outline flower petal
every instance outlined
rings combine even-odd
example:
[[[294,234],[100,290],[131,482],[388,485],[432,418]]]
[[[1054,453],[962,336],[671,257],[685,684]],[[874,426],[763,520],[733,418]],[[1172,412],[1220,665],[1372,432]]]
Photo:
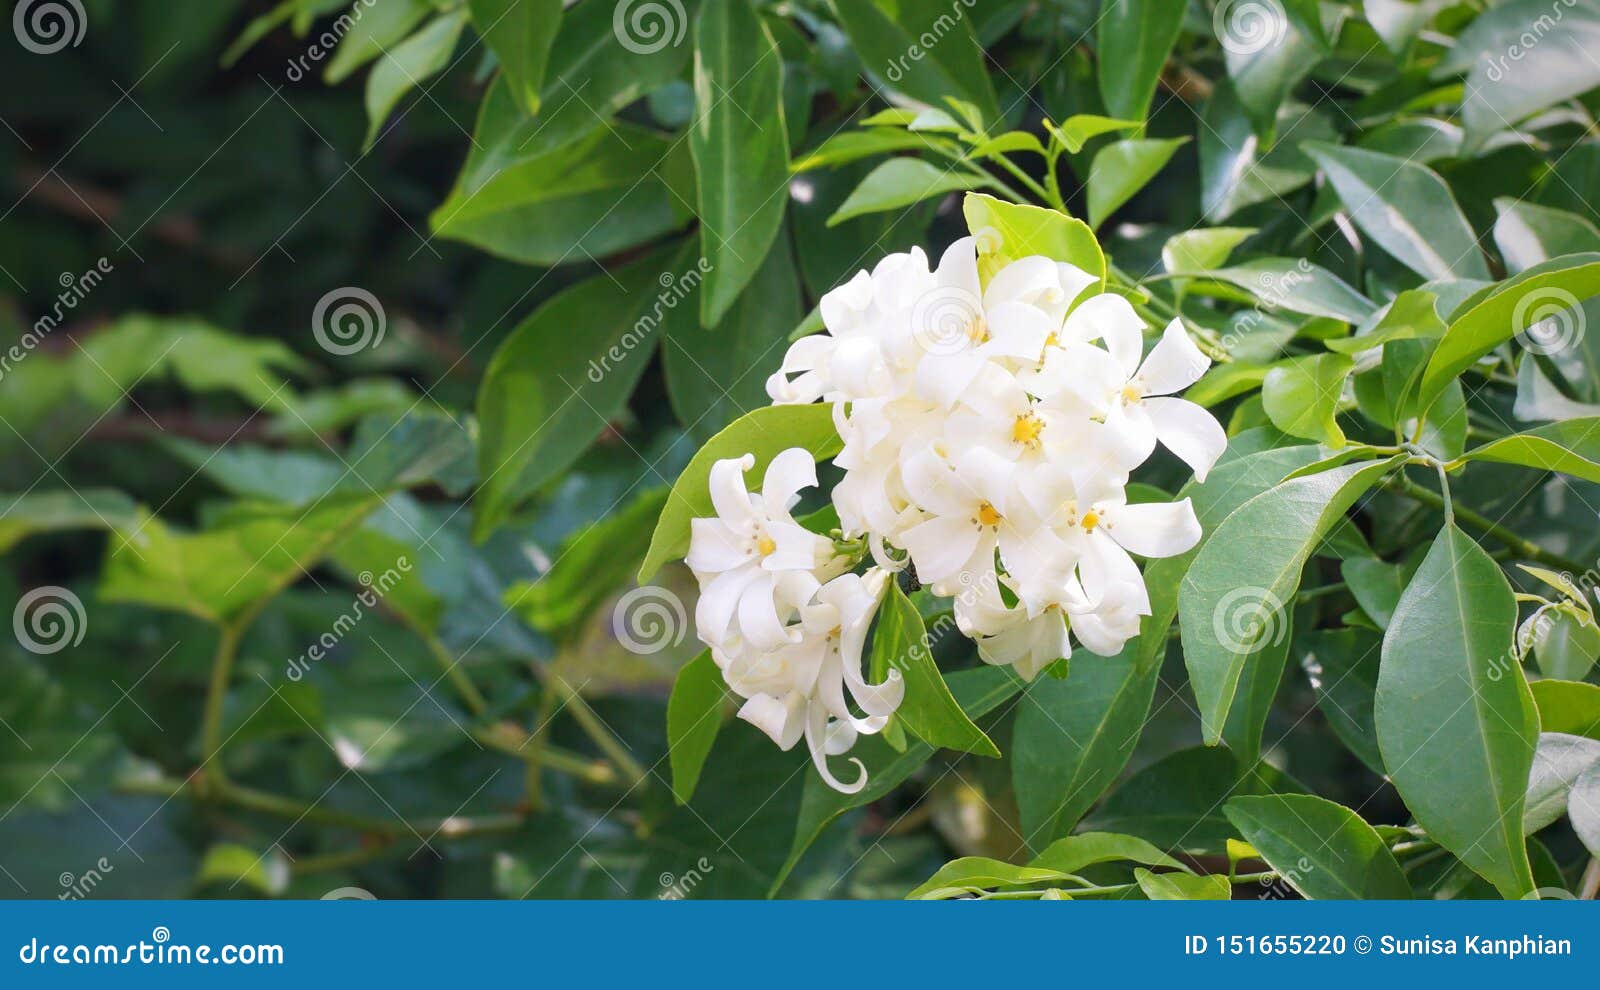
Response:
[[[1148,417],[1158,440],[1193,469],[1197,481],[1203,482],[1211,469],[1226,449],[1227,435],[1220,423],[1205,409],[1190,401],[1173,397],[1152,397],[1140,403]]]
[[[802,488],[815,487],[817,483],[815,461],[810,451],[799,447],[791,447],[777,454],[768,465],[763,478],[762,498],[769,514],[776,516],[785,516],[798,499],[798,493]]]
[[[1198,380],[1210,366],[1211,361],[1193,342],[1180,319],[1174,319],[1167,326],[1160,341],[1155,345],[1140,367],[1137,376],[1144,393],[1148,395],[1167,395],[1182,391]]]
[[[738,717],[756,727],[766,734],[783,750],[787,751],[797,743],[805,731],[807,698],[798,692],[790,692],[781,699],[764,694],[755,695],[748,699],[738,712]]]
[[[1180,501],[1127,504],[1106,508],[1107,532],[1126,550],[1147,558],[1166,558],[1186,552],[1197,544],[1201,536],[1201,528],[1189,498]]]
[[[1124,372],[1124,379],[1132,377],[1138,368],[1142,352],[1144,323],[1126,298],[1112,293],[1103,293],[1084,300],[1066,319],[1063,331],[1063,340],[1085,343],[1100,339],[1104,340],[1106,348],[1117,360]]]

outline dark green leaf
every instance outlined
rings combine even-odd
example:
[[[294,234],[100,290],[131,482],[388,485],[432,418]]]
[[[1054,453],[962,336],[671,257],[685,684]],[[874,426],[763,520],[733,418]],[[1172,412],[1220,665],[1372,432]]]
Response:
[[[1362,899],[1403,900],[1411,898],[1410,886],[1399,865],[1378,833],[1351,810],[1331,801],[1309,795],[1238,796],[1227,803],[1224,812],[1273,869],[1307,899]]]
[[[667,737],[672,775],[672,790],[679,805],[688,803],[696,788],[703,766],[721,730],[727,693],[721,672],[707,649],[678,672],[667,707]]]

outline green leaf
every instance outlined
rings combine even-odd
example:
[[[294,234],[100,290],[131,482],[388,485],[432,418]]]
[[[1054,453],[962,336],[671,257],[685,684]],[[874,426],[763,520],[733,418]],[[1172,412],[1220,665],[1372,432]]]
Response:
[[[421,86],[446,67],[455,48],[466,19],[464,10],[440,15],[403,42],[390,49],[374,67],[368,79],[365,98],[369,124],[363,146],[364,150],[370,148],[376,140],[384,123],[400,99],[413,88]]]
[[[917,151],[946,146],[955,147],[928,135],[897,128],[873,128],[843,131],[830,137],[815,149],[795,159],[789,167],[792,172],[799,173],[821,168],[833,168],[865,158],[900,151]]]
[[[988,229],[998,236],[979,239],[979,273],[986,279],[1011,262],[1027,256],[1040,255],[1071,264],[1100,279],[1103,291],[1107,270],[1106,261],[1092,230],[1082,221],[1051,209],[1009,203],[983,193],[969,192],[963,199],[963,214],[970,232],[975,235]]]
[[[1575,783],[1591,765],[1600,762],[1600,741],[1580,736],[1547,732],[1539,735],[1527,787],[1522,824],[1524,834],[1531,835],[1554,823],[1568,812],[1569,798]]]
[[[1181,870],[1185,868],[1181,863],[1146,840],[1133,836],[1104,832],[1085,832],[1057,839],[1027,865],[1039,869],[1054,870],[1064,874],[1076,874],[1087,867],[1108,862],[1129,861],[1147,866],[1160,866]]]
[[[25,809],[37,808],[60,813],[81,806],[74,792],[97,794],[111,781],[123,746],[102,712],[92,711],[35,662],[10,651],[0,658],[0,675],[4,675],[7,689],[0,697],[0,724],[9,728],[0,733],[0,822]],[[39,651],[66,649],[82,636],[88,618],[79,599],[68,590],[56,588],[49,594],[35,593],[18,601],[13,617],[14,629],[43,645]]]
[[[1446,327],[1437,312],[1437,296],[1431,290],[1404,290],[1381,310],[1363,323],[1354,336],[1325,341],[1325,346],[1336,352],[1352,356],[1393,341],[1423,338],[1436,338],[1443,335]]]
[[[662,349],[668,396],[674,413],[693,438],[703,441],[750,411],[770,404],[763,370],[775,367],[785,351],[788,333],[802,317],[801,294],[795,263],[786,238],[780,236],[747,288],[736,300],[717,326],[704,330],[687,306],[668,315]]]
[[[1547,471],[1556,471],[1589,481],[1600,482],[1600,417],[1559,421],[1521,433],[1491,441],[1473,449],[1462,456],[1464,461],[1486,461],[1511,464]]]
[[[1268,643],[1285,631],[1281,612],[1297,593],[1304,563],[1349,508],[1385,473],[1399,463],[1397,459],[1351,464],[1285,482],[1250,499],[1227,517],[1204,544],[1184,579],[1180,593],[1180,616],[1185,658],[1202,717],[1204,739],[1213,746],[1219,739],[1248,662]]]
[[[982,179],[965,172],[953,170],[914,157],[895,157],[882,162],[868,174],[827,222],[830,228],[854,217],[906,207],[928,198],[973,188],[982,183]]]
[[[1285,630],[1252,655],[1240,682],[1238,692],[1222,730],[1222,739],[1229,749],[1237,754],[1242,766],[1251,766],[1260,758],[1263,735],[1269,714],[1279,690],[1293,639],[1290,617],[1287,611],[1283,619]]]
[[[1600,86],[1600,68],[1591,54],[1600,48],[1600,11],[1591,4],[1574,0],[1554,9],[1542,0],[1511,0],[1478,16],[1461,35],[1435,73],[1468,71],[1460,118],[1467,129],[1467,149],[1479,148],[1488,137],[1511,127],[1532,114]]]
[[[951,96],[975,105],[987,122],[999,121],[1000,113],[981,47],[975,35],[969,7],[956,10],[915,0],[860,0],[836,5],[836,12],[863,66],[897,90],[929,106],[940,107]]]
[[[1270,146],[1278,110],[1295,86],[1313,71],[1320,59],[1319,41],[1290,20],[1282,6],[1245,7],[1231,6],[1219,8],[1216,29],[1223,44],[1227,73],[1239,102],[1256,132]]]
[[[933,876],[906,895],[906,900],[936,900],[953,898],[1002,887],[1014,887],[1048,883],[1069,879],[1067,875],[1052,869],[1018,866],[986,857],[964,857],[945,864]]]
[[[1386,629],[1409,579],[1408,571],[1402,566],[1367,557],[1354,557],[1341,562],[1341,575],[1362,610],[1382,629]]]
[[[220,843],[209,848],[200,864],[195,881],[197,886],[218,885],[231,892],[241,884],[265,896],[279,896],[287,889],[290,877],[290,864],[284,853],[275,845],[260,853],[251,848],[233,843]]]
[[[1419,389],[1418,408],[1425,410],[1448,383],[1484,355],[1517,334],[1526,334],[1545,319],[1562,320],[1561,313],[1600,292],[1600,254],[1588,253],[1562,257],[1536,266],[1469,299],[1450,319],[1446,331],[1429,359]]]
[[[1530,619],[1532,651],[1544,676],[1567,681],[1583,681],[1600,655],[1600,630],[1589,613],[1567,602],[1554,607],[1541,610],[1536,618]]]
[[[426,0],[389,0],[382,3],[355,6],[351,9],[361,15],[352,19],[348,30],[340,41],[325,70],[324,81],[330,85],[338,84],[363,65],[377,58],[403,41],[417,24],[435,8]]]
[[[1511,651],[1517,610],[1512,591],[1497,563],[1461,530],[1447,524],[1412,579],[1385,636],[1376,699],[1376,729],[1385,767],[1405,803],[1429,835],[1510,898],[1520,897],[1534,888],[1521,828],[1524,795],[1539,727],[1530,692]]]
[[[678,804],[687,804],[695,791],[703,766],[713,747],[722,725],[727,693],[720,670],[707,649],[681,668],[674,681],[667,708],[667,737],[672,775],[672,789]]]
[[[1207,220],[1217,222],[1248,206],[1264,202],[1274,202],[1310,182],[1317,167],[1299,146],[1304,141],[1337,139],[1337,132],[1324,114],[1293,101],[1279,108],[1274,125],[1280,136],[1277,141],[1264,148],[1229,83],[1225,80],[1218,83],[1205,107],[1198,136],[1200,167],[1201,205]]]
[[[1097,151],[1092,162],[1087,183],[1088,221],[1091,228],[1098,229],[1114,212],[1154,178],[1165,166],[1180,146],[1187,142],[1187,138],[1169,139],[1125,139],[1109,144]]]
[[[1318,630],[1306,635],[1300,663],[1314,692],[1318,706],[1341,742],[1375,774],[1383,775],[1383,762],[1377,743],[1374,716],[1375,692],[1380,670],[1381,639],[1373,632],[1361,627],[1335,630]]]
[[[175,530],[153,516],[143,516],[135,526],[116,532],[109,547],[100,582],[100,598],[183,612],[216,624],[226,622],[257,601],[277,593],[322,560],[334,543],[373,511],[381,500],[379,496],[339,496],[326,498],[309,507],[236,503],[207,530],[191,533]]]
[[[1588,767],[1574,783],[1568,797],[1568,811],[1573,830],[1592,857],[1600,857],[1600,759]]]
[[[1135,870],[1135,878],[1141,889],[1150,900],[1230,900],[1232,891],[1231,884],[1227,877],[1219,875],[1194,875],[1186,873],[1154,873],[1146,869],[1140,868]]]
[[[650,360],[666,299],[681,305],[680,292],[691,253],[686,245],[675,250],[661,249],[610,274],[600,275],[566,289],[539,307],[500,344],[489,364],[478,391],[477,413],[480,424],[479,467],[483,482],[476,495],[474,535],[480,541],[513,512],[522,498],[569,466],[624,408],[628,397]],[[669,288],[661,288],[663,275],[674,277]],[[584,333],[572,333],[573,326],[587,328]]]
[[[1504,197],[1494,199],[1497,216],[1493,230],[1495,243],[1505,261],[1507,270],[1515,274],[1562,255],[1600,250],[1600,230],[1584,217],[1578,214]]]
[[[1176,593],[1181,578],[1200,548],[1180,556],[1153,561],[1146,567],[1146,583],[1152,599],[1152,615],[1141,621],[1140,636],[1116,656],[1078,665],[1067,680],[1037,679],[1019,704],[1011,751],[1014,786],[1024,833],[1033,847],[1066,834],[1114,781],[1127,762],[1144,727],[1166,649],[1167,633],[1177,609]],[[1319,448],[1306,445],[1254,453],[1217,464],[1204,484],[1187,484],[1179,495],[1189,497],[1206,539],[1228,514],[1251,497],[1279,483],[1291,471],[1317,459]]]
[[[1270,306],[1315,317],[1324,317],[1358,324],[1375,312],[1376,306],[1332,273],[1303,259],[1274,258],[1255,260],[1242,264],[1198,274],[1236,286],[1249,292]]]
[[[1240,796],[1227,802],[1225,813],[1269,865],[1307,899],[1407,900],[1412,896],[1406,876],[1378,833],[1350,809],[1322,798],[1309,795]]]
[[[843,447],[834,426],[831,407],[825,404],[765,406],[740,418],[701,447],[675,482],[670,497],[658,521],[638,577],[640,584],[647,582],[665,562],[683,557],[689,547],[692,518],[715,516],[708,488],[709,472],[715,461],[752,454],[755,462],[749,478],[757,484],[771,459],[785,449],[799,446],[809,450],[818,461],[829,458]]]
[[[1408,159],[1366,150],[1317,142],[1305,144],[1305,150],[1320,166],[1358,227],[1381,247],[1425,279],[1489,279],[1489,272],[1471,227],[1462,214],[1445,182],[1433,170]]]
[[[777,871],[768,893],[775,894],[811,845],[829,823],[848,810],[871,803],[890,793],[934,754],[934,747],[924,742],[911,742],[902,753],[895,751],[881,735],[859,739],[851,754],[861,760],[869,775],[867,786],[855,794],[843,794],[830,787],[814,774],[807,774],[796,823],[793,841],[786,860]],[[1006,668],[991,668],[953,673],[949,679],[951,691],[969,717],[976,719],[987,715],[1016,694],[1024,683]]]
[[[1185,0],[1103,0],[1097,25],[1096,50],[1109,56],[1098,59],[1100,92],[1109,113],[1115,117],[1144,121],[1160,75],[1181,31],[1186,4]]]
[[[749,0],[706,0],[695,25],[695,116],[688,137],[695,164],[703,249],[710,264],[700,302],[701,323],[708,328],[718,323],[757,272],[780,229],[788,195],[788,139],[782,103],[783,64],[773,37]]]
[[[1233,249],[1256,232],[1255,228],[1232,227],[1195,228],[1169,238],[1162,249],[1163,266],[1170,273],[1201,273],[1223,266]]]
[[[1089,140],[1102,134],[1123,130],[1131,130],[1142,126],[1142,119],[1129,120],[1113,118],[1095,114],[1075,114],[1056,124],[1045,123],[1055,141],[1070,154],[1078,154]]]
[[[93,488],[64,491],[33,491],[17,495],[0,495],[0,554],[5,552],[30,535],[77,529],[126,529],[137,525],[138,509],[132,499],[120,491]]]
[[[1271,422],[1285,433],[1325,443],[1336,448],[1344,445],[1347,439],[1335,420],[1345,383],[1353,367],[1352,359],[1338,354],[1323,354],[1290,359],[1275,366],[1266,374],[1261,391],[1264,408]]]
[[[1539,714],[1541,731],[1578,735],[1600,740],[1600,686],[1585,683],[1545,679],[1533,682],[1530,687]]]
[[[896,583],[891,582],[877,619],[872,645],[872,670],[898,670],[905,679],[905,698],[894,715],[906,728],[928,744],[993,757],[1001,756],[999,749],[966,715],[951,693],[934,661],[924,623],[915,606]]]
[[[539,112],[545,71],[561,17],[562,0],[468,0],[468,8],[473,24],[490,50],[494,53],[507,80],[510,91],[530,116]]]

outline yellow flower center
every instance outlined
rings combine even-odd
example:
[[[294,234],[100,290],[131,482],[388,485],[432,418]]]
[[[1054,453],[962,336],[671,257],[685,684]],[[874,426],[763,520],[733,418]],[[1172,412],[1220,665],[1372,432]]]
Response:
[[[1081,519],[1081,524],[1085,531],[1091,531],[1100,523],[1101,518],[1097,512],[1091,509],[1084,514]]]
[[[981,344],[987,342],[991,336],[985,318],[979,313],[968,326],[968,337],[975,344]]]
[[[989,503],[985,501],[980,506],[978,512],[978,519],[980,523],[986,526],[995,526],[1001,521],[1002,517],[998,511]]]
[[[1137,402],[1141,400],[1143,396],[1141,391],[1131,384],[1124,387],[1121,391],[1121,395],[1124,400],[1128,402]]]
[[[1030,412],[1017,417],[1014,423],[1012,434],[1013,441],[1019,444],[1030,445],[1036,443],[1044,426],[1042,419]]]
[[[1045,343],[1046,348],[1059,345],[1059,338],[1057,333],[1051,332],[1047,337]]]
[[[762,535],[757,542],[757,549],[760,556],[765,557],[776,551],[777,546],[776,542],[770,536]]]

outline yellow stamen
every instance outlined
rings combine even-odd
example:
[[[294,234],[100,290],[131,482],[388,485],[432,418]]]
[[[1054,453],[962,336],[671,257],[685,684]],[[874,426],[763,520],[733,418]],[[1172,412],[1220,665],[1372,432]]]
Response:
[[[1141,391],[1132,385],[1127,385],[1121,391],[1121,395],[1124,400],[1128,402],[1136,402],[1142,399],[1143,396]]]
[[[759,538],[757,545],[757,549],[760,556],[765,557],[776,551],[777,546],[776,542],[768,536],[764,535]]]
[[[984,502],[979,506],[978,519],[980,523],[986,526],[995,526],[1001,521],[1002,517],[989,502]]]
[[[1030,445],[1037,441],[1044,425],[1042,421],[1035,414],[1027,413],[1017,417],[1014,423],[1012,434],[1013,441],[1019,444]]]
[[[975,344],[981,344],[987,342],[991,336],[986,321],[982,315],[977,315],[969,326],[968,331],[969,339]]]
[[[1099,514],[1092,509],[1082,515],[1081,524],[1086,531],[1092,531],[1101,521]]]
[[[1059,345],[1059,337],[1054,331],[1047,336],[1045,343],[1046,348]]]

